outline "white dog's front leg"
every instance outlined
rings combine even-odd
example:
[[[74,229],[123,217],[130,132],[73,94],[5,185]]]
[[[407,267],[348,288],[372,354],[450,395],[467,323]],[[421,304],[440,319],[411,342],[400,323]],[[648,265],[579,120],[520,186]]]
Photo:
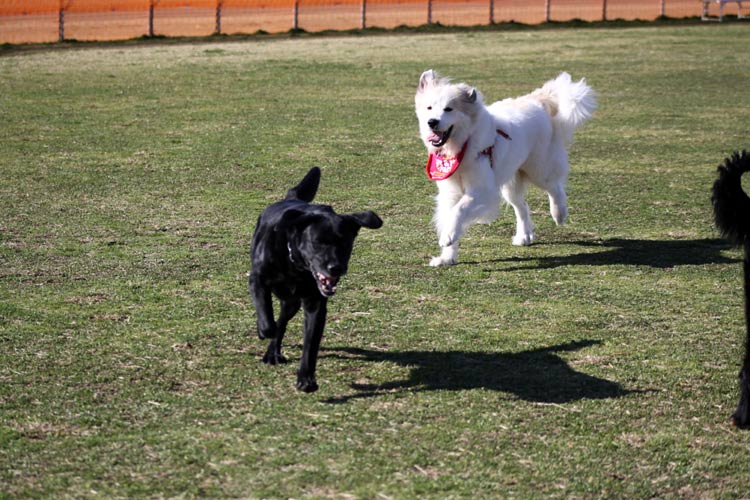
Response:
[[[452,265],[456,263],[456,260],[458,248],[458,243],[451,244],[453,245],[446,246],[442,248],[441,255],[437,257],[433,257],[430,262],[430,266],[435,267],[447,265]]]
[[[438,235],[438,243],[442,247],[440,256],[432,258],[429,265],[434,267],[439,266],[455,264],[458,249],[457,218],[461,213],[456,209],[462,198],[462,194],[450,189],[445,189],[445,186],[441,186],[441,193],[436,199],[436,208],[433,221],[435,225]]]
[[[441,247],[447,247],[457,243],[465,231],[467,223],[471,210],[472,204],[474,204],[474,198],[468,195],[464,195],[445,213],[441,214],[440,211],[436,215],[437,227],[439,234],[439,240],[438,242]]]
[[[440,234],[438,242],[439,246],[443,248],[448,247],[458,240],[458,235],[455,227],[451,227]]]

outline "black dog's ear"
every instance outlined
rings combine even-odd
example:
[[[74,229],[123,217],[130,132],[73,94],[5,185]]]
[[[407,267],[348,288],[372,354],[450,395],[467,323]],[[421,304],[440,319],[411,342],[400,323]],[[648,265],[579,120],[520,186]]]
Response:
[[[299,184],[289,190],[285,198],[287,200],[301,200],[309,203],[313,200],[317,191],[320,182],[321,172],[319,167],[313,166],[308,172]]]
[[[366,211],[353,214],[346,216],[349,219],[354,221],[357,225],[361,227],[365,227],[371,229],[376,229],[380,228],[383,224],[382,220],[372,211]]]

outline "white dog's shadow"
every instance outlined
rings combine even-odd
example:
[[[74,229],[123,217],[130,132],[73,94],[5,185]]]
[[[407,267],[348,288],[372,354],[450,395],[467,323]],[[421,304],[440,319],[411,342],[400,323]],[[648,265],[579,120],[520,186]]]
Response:
[[[567,351],[573,351],[599,344],[601,341],[585,340],[514,353],[500,353],[453,351],[442,352],[438,351],[378,351],[356,348],[329,348],[324,356],[378,363],[387,362],[410,368],[409,378],[378,384],[351,384],[356,393],[332,398],[324,401],[333,404],[345,403],[353,399],[369,398],[396,392],[416,392],[440,390],[460,390],[483,389],[510,393],[522,400],[541,403],[556,404],[567,403],[583,399],[598,399],[619,398],[636,391],[624,389],[620,384],[576,371],[556,353]]]
[[[623,265],[642,266],[664,269],[685,265],[726,264],[736,263],[740,260],[727,257],[721,253],[734,247],[722,239],[675,240],[610,239],[599,241],[582,241],[565,243],[590,249],[585,252],[555,256],[540,256],[516,257],[478,261],[465,261],[457,265],[474,265],[496,263],[517,263],[520,264],[495,270],[508,271],[547,269],[568,266],[581,266]],[[593,248],[602,251],[589,251]]]

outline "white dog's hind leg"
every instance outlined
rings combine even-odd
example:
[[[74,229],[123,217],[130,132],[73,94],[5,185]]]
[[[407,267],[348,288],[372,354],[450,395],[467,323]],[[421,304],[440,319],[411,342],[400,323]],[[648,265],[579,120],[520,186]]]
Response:
[[[567,198],[564,187],[561,183],[554,188],[547,191],[550,205],[550,213],[555,222],[558,226],[564,224],[566,219],[568,210],[567,207]]]
[[[524,175],[519,172],[516,177],[502,187],[502,194],[506,201],[513,206],[516,217],[516,233],[512,240],[512,244],[516,246],[528,246],[532,244],[534,240],[534,225],[531,219],[529,207],[525,199],[525,194],[527,185],[527,181]]]

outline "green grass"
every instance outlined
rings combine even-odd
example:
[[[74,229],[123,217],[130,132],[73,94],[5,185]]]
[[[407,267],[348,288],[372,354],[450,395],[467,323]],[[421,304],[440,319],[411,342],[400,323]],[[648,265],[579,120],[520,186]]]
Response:
[[[739,252],[720,240],[712,225],[710,190],[717,165],[732,151],[748,147],[748,24],[459,32],[428,34],[89,46],[73,50],[5,51],[0,63],[0,497],[486,498],[490,497],[739,498],[750,492],[750,434],[728,425],[735,403],[743,326]],[[514,218],[507,210],[494,225],[473,227],[463,242],[459,266],[435,269],[425,265],[438,249],[430,222],[435,186],[423,176],[424,155],[413,110],[413,94],[420,72],[430,67],[478,86],[489,101],[525,93],[563,70],[587,79],[599,94],[600,110],[571,148],[570,224],[555,228],[539,190],[530,193],[540,243],[526,249],[510,246]],[[308,396],[294,390],[302,322],[293,320],[285,347],[291,364],[269,368],[258,361],[266,346],[254,336],[254,312],[247,293],[248,246],[256,218],[263,206],[279,198],[315,163],[324,170],[318,199],[342,212],[373,209],[386,221],[379,231],[361,231],[348,275],[332,302],[318,370],[319,392]]]

